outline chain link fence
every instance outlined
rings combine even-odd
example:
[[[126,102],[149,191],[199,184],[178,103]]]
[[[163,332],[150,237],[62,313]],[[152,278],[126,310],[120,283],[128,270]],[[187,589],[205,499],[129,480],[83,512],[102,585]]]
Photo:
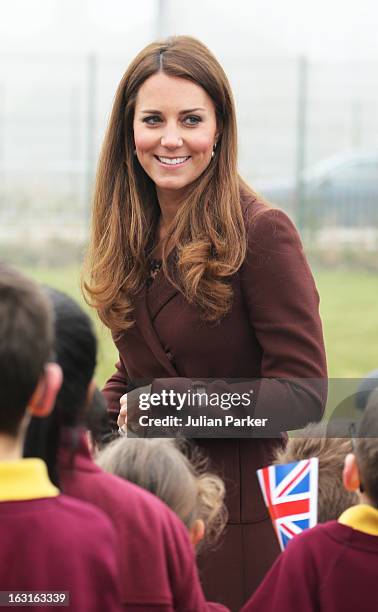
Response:
[[[240,171],[252,186],[288,212],[297,223],[306,242],[325,251],[338,244],[373,250],[378,248],[378,73],[376,62],[310,62],[305,59],[233,59],[226,56],[221,59],[233,86],[238,112]],[[131,57],[8,56],[0,59],[0,255],[27,252],[40,247],[53,256],[69,258],[73,253],[79,258],[88,233],[91,197],[97,158],[110,112],[115,89]],[[317,163],[332,158],[321,167]]]

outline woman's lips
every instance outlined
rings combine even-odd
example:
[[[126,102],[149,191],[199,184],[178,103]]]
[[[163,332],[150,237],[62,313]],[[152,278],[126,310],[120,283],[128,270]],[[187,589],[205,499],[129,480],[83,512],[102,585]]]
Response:
[[[155,157],[160,164],[167,168],[174,168],[181,167],[189,160],[191,156],[184,156],[168,157],[155,155],[154,157]]]

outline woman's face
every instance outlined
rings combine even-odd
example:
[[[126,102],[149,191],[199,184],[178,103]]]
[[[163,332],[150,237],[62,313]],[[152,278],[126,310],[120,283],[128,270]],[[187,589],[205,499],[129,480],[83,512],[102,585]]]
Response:
[[[156,185],[158,195],[170,195],[185,188],[201,175],[212,160],[213,147],[217,139],[216,113],[214,103],[202,87],[192,82],[182,78],[171,77],[163,73],[157,73],[146,80],[140,88],[137,96],[133,126],[136,155],[142,167]]]

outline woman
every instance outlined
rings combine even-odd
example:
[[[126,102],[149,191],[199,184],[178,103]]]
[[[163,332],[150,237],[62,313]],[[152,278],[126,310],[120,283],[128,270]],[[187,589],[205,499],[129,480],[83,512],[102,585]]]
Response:
[[[231,90],[221,66],[204,45],[189,37],[179,37],[147,46],[130,65],[119,85],[100,159],[95,193],[91,238],[86,263],[85,295],[111,331],[120,355],[117,370],[104,387],[110,410],[116,420],[122,396],[140,384],[140,379],[153,378],[153,388],[179,389],[191,379],[262,378],[260,389],[262,412],[275,412],[279,397],[278,430],[320,419],[325,399],[324,386],[309,383],[327,376],[316,289],[295,228],[283,212],[269,208],[238,176],[236,120]],[[202,439],[197,441],[210,457],[212,468],[226,481],[229,524],[221,547],[202,558],[202,578],[207,594],[213,594],[233,609],[238,609],[257,586],[279,551],[255,476],[256,469],[269,463],[274,450],[282,439]]]

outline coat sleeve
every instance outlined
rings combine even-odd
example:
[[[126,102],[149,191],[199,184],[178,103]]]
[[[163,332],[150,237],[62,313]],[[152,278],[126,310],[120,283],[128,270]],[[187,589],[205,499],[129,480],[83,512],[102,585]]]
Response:
[[[322,378],[327,375],[322,329],[319,313],[319,296],[296,229],[286,214],[276,209],[268,209],[253,222],[247,223],[248,247],[246,258],[240,272],[242,287],[251,323],[263,351],[261,370],[262,377],[275,377]]]
[[[119,353],[119,359],[115,366],[116,370],[106,383],[102,391],[107,401],[109,418],[112,426],[116,426],[117,419],[120,407],[119,401],[121,396],[130,390],[130,384],[128,375],[121,355]]]
[[[294,429],[321,418],[325,406],[327,391],[327,370],[322,328],[319,312],[319,296],[296,229],[286,214],[276,209],[267,209],[255,219],[247,220],[248,249],[245,261],[240,272],[242,288],[251,324],[262,350],[261,381],[255,415],[268,417],[276,428],[283,430]]]

